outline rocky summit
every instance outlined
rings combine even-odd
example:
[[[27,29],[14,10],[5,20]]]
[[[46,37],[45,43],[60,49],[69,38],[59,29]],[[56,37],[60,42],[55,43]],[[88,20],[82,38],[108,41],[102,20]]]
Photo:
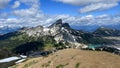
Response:
[[[82,45],[80,43],[82,39],[81,35],[85,33],[85,32],[78,30],[76,30],[72,29],[68,23],[63,23],[61,19],[58,20],[50,26],[48,27],[39,26],[27,29],[24,29],[19,32],[21,32],[27,34],[29,36],[35,37],[48,36],[46,35],[51,36],[53,36],[56,41],[58,42],[62,41],[63,42],[68,42],[75,45],[75,44],[80,45]]]

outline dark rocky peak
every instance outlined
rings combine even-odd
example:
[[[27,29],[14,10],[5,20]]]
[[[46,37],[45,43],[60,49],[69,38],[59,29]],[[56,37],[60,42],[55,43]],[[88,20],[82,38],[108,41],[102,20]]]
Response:
[[[31,27],[23,27],[19,30],[26,30],[30,28]]]
[[[55,26],[59,26],[62,27],[62,19],[60,19],[58,20],[50,26],[48,27],[51,28]]]
[[[40,25],[36,27],[34,28],[44,28],[44,27]]]
[[[60,19],[56,21],[55,24],[57,25],[58,24],[62,24],[62,19]]]
[[[62,27],[65,27],[70,28],[70,25],[67,23],[63,23]]]
[[[62,19],[60,19],[58,20],[49,27],[50,28],[57,27],[62,28],[62,27],[66,28],[70,28],[70,25],[68,23],[64,23],[63,24]]]

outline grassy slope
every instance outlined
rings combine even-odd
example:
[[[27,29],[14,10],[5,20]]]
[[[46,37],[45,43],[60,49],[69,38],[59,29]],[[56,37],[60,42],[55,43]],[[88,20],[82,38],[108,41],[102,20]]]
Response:
[[[119,68],[120,66],[120,56],[105,52],[95,51],[87,51],[75,49],[67,49],[65,50],[61,50],[57,52],[54,54],[52,54],[47,57],[46,57],[30,58],[26,61],[22,63],[16,65],[12,68]]]

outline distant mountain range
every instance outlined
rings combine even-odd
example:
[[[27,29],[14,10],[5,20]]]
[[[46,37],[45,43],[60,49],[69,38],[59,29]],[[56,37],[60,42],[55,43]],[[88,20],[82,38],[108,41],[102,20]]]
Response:
[[[103,27],[101,27],[99,28],[92,33],[98,35],[103,36],[120,36],[120,30],[109,28]]]
[[[103,27],[113,29],[120,30],[120,24],[116,24],[118,25],[106,25],[102,26],[94,25],[85,25],[87,26],[81,25],[76,26],[74,25],[70,25],[70,27],[77,30],[81,30],[91,32],[93,32],[99,28]],[[4,26],[5,27],[0,27],[0,34],[6,34],[7,33],[16,31],[22,28],[27,28],[25,27],[16,27]],[[30,27],[29,26],[29,28],[30,28]]]
[[[120,30],[120,24],[116,25],[105,25],[101,26],[95,25],[89,25],[85,26],[81,25],[75,26],[71,25],[71,28],[79,30],[85,30],[83,31],[93,32],[99,28],[103,27],[108,28],[119,30]]]

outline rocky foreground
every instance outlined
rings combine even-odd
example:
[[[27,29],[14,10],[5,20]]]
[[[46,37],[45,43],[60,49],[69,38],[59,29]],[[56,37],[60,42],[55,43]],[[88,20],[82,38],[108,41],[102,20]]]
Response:
[[[120,66],[120,57],[118,55],[114,55],[114,54],[102,51],[90,51],[75,49],[65,49],[63,50],[58,50],[60,51],[53,53],[55,54],[51,54],[45,57],[32,58],[28,58],[28,60],[22,63],[20,63],[12,67],[13,68],[119,68]]]

